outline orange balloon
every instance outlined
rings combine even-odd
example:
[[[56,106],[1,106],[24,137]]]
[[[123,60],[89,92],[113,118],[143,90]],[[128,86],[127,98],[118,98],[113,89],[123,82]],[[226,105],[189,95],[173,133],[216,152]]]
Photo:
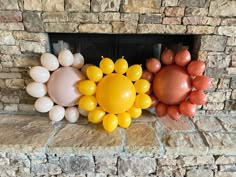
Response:
[[[201,105],[205,104],[207,101],[207,97],[203,91],[201,90],[194,90],[196,91],[192,91],[189,96],[190,101],[194,104]]]
[[[189,63],[191,59],[191,55],[189,51],[187,49],[183,49],[183,50],[178,51],[176,55],[175,56],[175,63],[179,66],[185,66]]]
[[[161,61],[166,65],[168,65],[173,64],[174,60],[174,58],[175,56],[173,51],[169,49],[165,49],[162,54],[161,57]]]
[[[167,110],[168,106],[166,104],[162,103],[159,103],[156,105],[156,109],[155,109],[157,116],[162,117],[166,115],[167,114]]]
[[[184,115],[189,117],[193,117],[195,115],[196,111],[196,105],[191,103],[190,101],[184,101],[180,104],[179,108],[180,112]]]
[[[208,89],[211,85],[211,79],[209,77],[205,76],[197,76],[193,81],[193,83],[192,83],[195,88],[199,90],[204,90]]]
[[[158,100],[157,99],[154,95],[150,95],[150,97],[152,101],[150,108],[151,107],[156,107],[157,103],[158,105]]]
[[[197,60],[193,61],[188,65],[187,70],[190,75],[195,76],[201,76],[203,73],[205,69],[205,63],[201,61]]]
[[[167,110],[167,113],[170,118],[174,120],[177,120],[181,118],[181,113],[180,115],[179,107],[177,106],[169,106]]]
[[[142,74],[141,79],[145,79],[151,82],[153,79],[153,74],[150,72],[146,70],[145,71],[144,69]]]
[[[149,58],[146,62],[146,66],[148,71],[152,73],[154,73],[158,72],[161,68],[161,62],[156,58]]]
[[[174,65],[168,65],[164,67],[155,75],[155,77],[153,81],[153,91],[156,97],[162,102],[169,105],[173,105],[178,104],[182,101],[185,100],[192,88],[191,83],[191,77],[189,76],[184,68]]]

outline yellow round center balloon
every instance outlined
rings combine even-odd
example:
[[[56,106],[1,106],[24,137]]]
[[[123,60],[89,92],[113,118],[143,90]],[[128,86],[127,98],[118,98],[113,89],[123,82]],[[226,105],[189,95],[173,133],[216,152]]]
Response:
[[[123,75],[115,73],[113,73],[107,75],[101,79],[97,86],[96,95],[97,101],[102,108],[107,112],[109,113],[116,114],[122,113],[128,110],[133,106],[135,99],[136,96],[136,92],[135,88],[133,84],[128,78]]]

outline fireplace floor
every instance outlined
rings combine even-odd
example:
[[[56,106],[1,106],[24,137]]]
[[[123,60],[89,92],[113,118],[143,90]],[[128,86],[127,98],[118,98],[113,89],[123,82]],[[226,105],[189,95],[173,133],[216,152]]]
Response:
[[[132,125],[127,130],[119,128],[112,133],[106,133],[100,124],[97,125],[88,123],[85,117],[81,117],[77,124],[70,124],[64,121],[52,124],[47,117],[27,115],[8,115],[4,114],[0,115],[0,152],[16,152],[29,153],[40,152],[52,154],[76,154],[81,155],[90,154],[94,155],[115,154],[128,154],[146,156],[158,156],[169,155],[173,156],[186,155],[205,155],[209,154],[216,155],[236,155],[236,120],[231,117],[215,117],[197,116],[193,119],[182,117],[178,122],[165,117],[161,118],[157,118],[150,113],[144,111],[142,117],[133,121]]]

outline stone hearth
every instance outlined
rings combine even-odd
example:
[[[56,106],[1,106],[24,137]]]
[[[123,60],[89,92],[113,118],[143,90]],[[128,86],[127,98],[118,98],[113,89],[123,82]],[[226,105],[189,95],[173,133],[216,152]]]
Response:
[[[95,177],[118,176],[151,176],[214,177],[231,177],[236,176],[236,68],[236,0],[148,0],[144,1],[130,0],[0,0],[0,123],[0,176],[59,176]],[[207,91],[208,103],[199,109],[197,115],[192,119],[183,117],[178,123],[165,117],[161,119],[150,113],[145,112],[140,119],[136,119],[128,130],[118,128],[114,133],[106,134],[99,125],[90,125],[85,118],[80,118],[76,124],[70,124],[63,122],[52,124],[45,115],[38,114],[33,108],[34,99],[26,94],[25,87],[31,80],[28,74],[28,68],[39,64],[40,54],[50,50],[48,32],[73,33],[82,33],[161,34],[188,34],[201,35],[199,58],[207,64],[206,74],[213,79],[213,87]]]

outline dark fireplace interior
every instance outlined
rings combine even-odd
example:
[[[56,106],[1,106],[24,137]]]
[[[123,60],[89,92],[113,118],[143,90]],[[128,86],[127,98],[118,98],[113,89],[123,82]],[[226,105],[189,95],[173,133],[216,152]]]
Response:
[[[154,57],[159,58],[161,53],[165,48],[169,48],[176,52],[182,48],[188,48],[192,56],[192,59],[197,59],[197,55],[199,47],[200,35],[167,35],[145,34],[91,34],[79,33],[75,34],[55,33],[49,33],[50,46],[53,53],[57,55],[59,49],[66,44],[73,53],[79,52],[83,55],[85,59],[85,63],[90,63],[98,65],[100,60],[101,56],[108,57],[114,60],[123,56],[127,59],[130,65],[135,64],[143,64],[144,65],[147,58]],[[64,45],[59,45],[60,43]]]

